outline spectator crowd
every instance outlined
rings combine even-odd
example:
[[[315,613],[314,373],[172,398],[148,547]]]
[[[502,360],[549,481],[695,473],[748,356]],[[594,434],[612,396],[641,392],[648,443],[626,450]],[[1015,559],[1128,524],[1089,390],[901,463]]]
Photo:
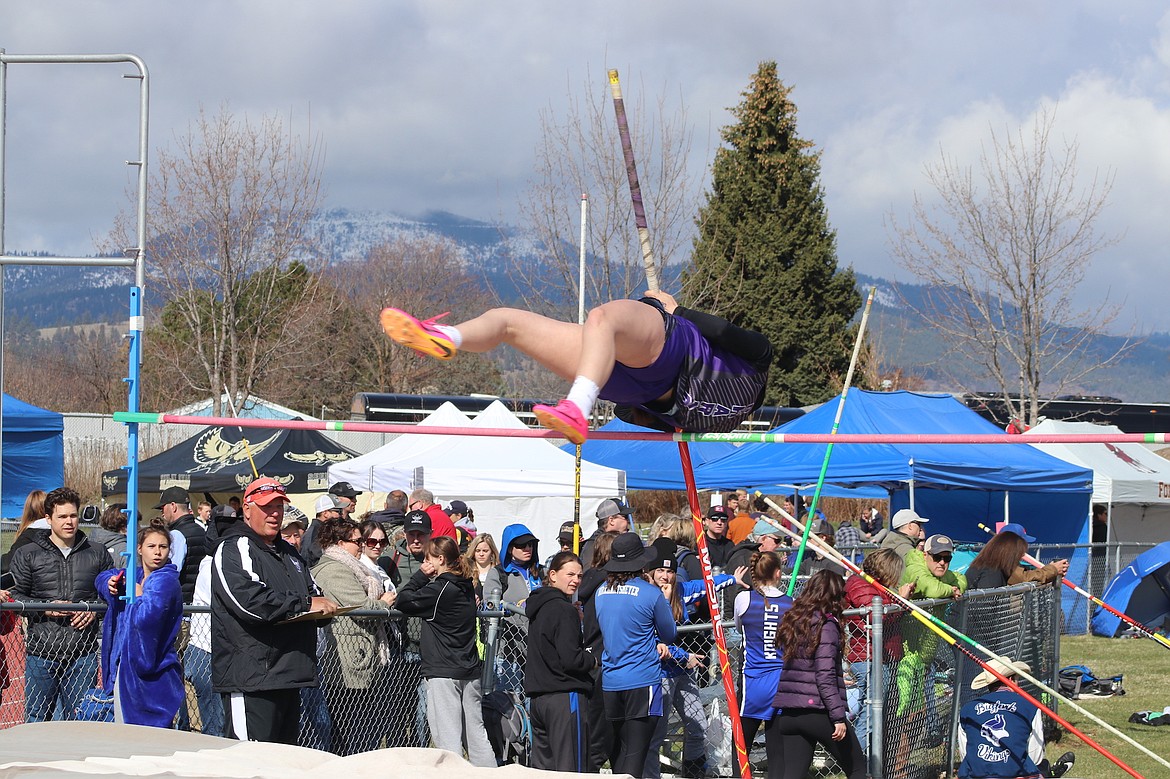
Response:
[[[531,720],[530,765],[550,770],[660,776],[669,721],[681,723],[681,753],[672,773],[689,778],[711,775],[706,713],[700,692],[716,663],[710,633],[684,626],[727,619],[729,641],[742,648],[737,684],[748,750],[762,732],[770,777],[805,777],[818,744],[828,750],[847,779],[867,777],[873,728],[865,702],[875,684],[895,691],[885,714],[902,722],[885,740],[886,777],[912,776],[908,735],[928,713],[923,693],[938,640],[917,624],[890,624],[876,674],[864,619],[843,612],[893,598],[956,600],[968,589],[1057,580],[1067,572],[1067,560],[1028,571],[1019,565],[1033,539],[1019,524],[1007,524],[979,553],[965,575],[950,570],[956,544],[944,534],[928,535],[929,519],[903,508],[886,523],[874,506],[854,521],[833,523],[798,500],[786,499],[781,515],[742,491],[721,496],[703,519],[702,540],[712,568],[715,603],[708,600],[692,518],[664,513],[652,521],[646,546],[629,505],[619,497],[600,502],[595,532],[585,538],[567,521],[550,549],[523,523],[509,524],[497,539],[477,529],[472,508],[458,499],[443,508],[428,489],[389,492],[382,509],[355,516],[359,490],[342,481],[314,500],[312,517],[293,508],[281,480],[260,477],[228,504],[197,503],[179,486],[163,491],[154,517],[128,539],[125,505],[110,506],[87,534],[80,525],[81,498],[67,487],[29,495],[19,535],[2,563],[6,576],[0,599],[53,606],[25,612],[25,721],[92,718],[307,746],[347,754],[404,746],[444,748],[485,767],[506,763],[517,748],[505,725],[518,704]],[[969,772],[980,762],[964,752],[979,736],[980,706],[965,708],[959,758]],[[818,540],[796,564],[783,515],[801,519]],[[1002,734],[1002,744],[1025,744],[1027,769],[1041,765],[1029,709],[1020,733]],[[824,547],[837,549],[883,587],[848,571]],[[793,599],[783,589],[796,573],[805,584]],[[0,631],[11,632],[18,619],[6,610]],[[1060,776],[1060,765],[1043,762],[1044,775]],[[982,674],[969,685],[982,692],[990,683]],[[104,617],[83,606],[104,601]],[[132,545],[137,568],[124,567]]]

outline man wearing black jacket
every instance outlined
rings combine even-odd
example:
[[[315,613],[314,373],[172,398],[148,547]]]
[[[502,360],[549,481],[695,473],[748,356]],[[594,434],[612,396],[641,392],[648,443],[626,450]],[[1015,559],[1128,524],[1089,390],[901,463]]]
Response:
[[[49,492],[43,503],[50,529],[25,530],[32,538],[12,555],[11,573],[15,582],[9,593],[17,601],[42,602],[97,602],[95,579],[98,573],[113,567],[112,557],[104,546],[91,543],[78,528],[80,499],[73,489],[62,487]],[[29,613],[26,643],[25,692],[25,722],[39,722],[51,719],[59,696],[66,719],[71,719],[86,690],[94,686],[98,669],[98,621],[93,611],[45,611]]]
[[[242,506],[244,519],[223,530],[212,560],[212,684],[224,698],[225,734],[238,739],[296,744],[299,726],[300,688],[317,686],[316,647],[316,620],[288,621],[315,611],[325,619],[336,611],[338,605],[320,595],[304,561],[280,533],[287,496],[283,485],[275,479],[260,477],[246,487]]]
[[[179,579],[185,604],[190,604],[193,599],[195,583],[198,573],[199,565],[206,553],[206,528],[198,523],[189,506],[190,499],[187,490],[176,486],[164,489],[159,503],[153,508],[161,509],[163,518],[171,532],[173,540],[176,533],[182,535],[184,552],[181,556],[172,554],[172,560],[179,569]]]
[[[727,535],[731,516],[724,506],[713,506],[708,512],[707,517],[704,523],[707,547],[711,566],[725,569],[735,545]]]

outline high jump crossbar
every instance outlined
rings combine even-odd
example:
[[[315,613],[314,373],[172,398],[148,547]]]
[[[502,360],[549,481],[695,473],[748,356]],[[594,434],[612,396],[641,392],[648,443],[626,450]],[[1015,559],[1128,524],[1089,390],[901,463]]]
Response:
[[[1125,443],[1170,444],[1170,433],[1042,434],[1015,435],[1001,434],[858,434],[761,433],[751,432],[705,433],[625,432],[594,430],[589,433],[590,440],[649,441],[700,443],[711,442],[734,443],[854,444],[1047,444]],[[474,428],[332,420],[280,420],[187,416],[140,412],[114,412],[113,421],[128,423],[242,427],[383,433],[396,434],[519,438],[563,439],[563,435],[551,430],[498,428]]]

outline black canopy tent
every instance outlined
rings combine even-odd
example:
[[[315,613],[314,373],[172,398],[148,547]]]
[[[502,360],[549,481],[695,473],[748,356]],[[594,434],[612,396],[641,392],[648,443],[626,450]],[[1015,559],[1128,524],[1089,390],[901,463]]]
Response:
[[[247,440],[238,427],[207,427],[174,447],[139,463],[139,493],[143,498],[159,494],[168,487],[181,486],[188,490],[195,500],[200,493],[225,496],[242,493],[243,488],[254,478],[253,463],[258,474],[282,481],[290,495],[325,492],[329,486],[327,470],[330,465],[353,458],[356,453],[336,443],[320,432],[312,430],[266,429],[251,428],[245,431]],[[128,470],[120,468],[104,472],[102,479],[102,497],[126,495]],[[145,508],[155,503],[139,504]]]

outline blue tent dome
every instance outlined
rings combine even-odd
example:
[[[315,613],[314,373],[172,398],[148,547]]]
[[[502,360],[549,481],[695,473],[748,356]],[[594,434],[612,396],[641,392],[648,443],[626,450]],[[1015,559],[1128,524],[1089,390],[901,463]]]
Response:
[[[2,404],[3,427],[2,432],[2,500],[0,504],[0,513],[9,518],[20,516],[28,493],[37,489],[48,491],[64,484],[63,419],[62,414],[39,408],[4,393]]]

